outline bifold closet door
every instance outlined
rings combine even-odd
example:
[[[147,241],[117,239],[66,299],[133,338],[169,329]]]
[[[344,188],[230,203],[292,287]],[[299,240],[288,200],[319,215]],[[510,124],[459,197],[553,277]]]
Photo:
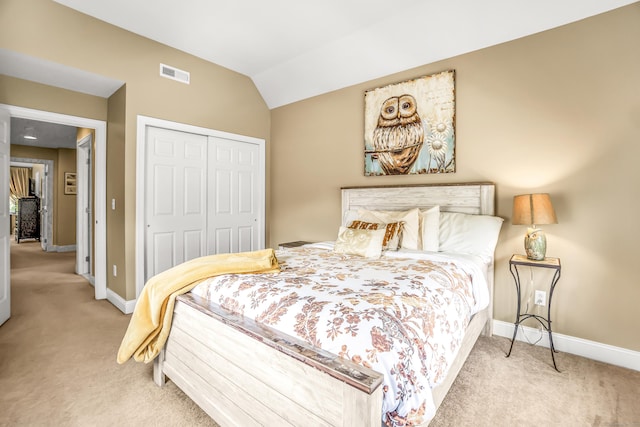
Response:
[[[146,220],[145,255],[146,261],[146,279],[180,263],[206,254],[207,206],[207,136],[152,127],[147,128],[146,154],[145,212]]]
[[[208,253],[227,253],[244,252],[262,249],[261,237],[264,233],[264,225],[261,216],[261,210],[264,203],[264,192],[260,161],[260,148],[258,144],[210,136],[209,140],[208,217]]]

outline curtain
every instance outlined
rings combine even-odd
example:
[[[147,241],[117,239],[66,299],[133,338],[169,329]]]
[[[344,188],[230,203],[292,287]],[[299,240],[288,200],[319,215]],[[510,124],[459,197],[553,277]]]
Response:
[[[13,198],[14,202],[21,197],[25,197],[29,195],[29,178],[31,174],[31,168],[15,167],[10,167],[10,197]]]

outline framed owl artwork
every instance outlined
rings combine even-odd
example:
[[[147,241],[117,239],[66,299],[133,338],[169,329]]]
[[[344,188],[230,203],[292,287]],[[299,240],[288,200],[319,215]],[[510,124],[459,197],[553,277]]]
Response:
[[[364,153],[365,161],[364,176],[452,173],[456,171],[455,164],[455,70],[451,70],[370,90],[365,92],[365,123],[364,136],[365,148]]]

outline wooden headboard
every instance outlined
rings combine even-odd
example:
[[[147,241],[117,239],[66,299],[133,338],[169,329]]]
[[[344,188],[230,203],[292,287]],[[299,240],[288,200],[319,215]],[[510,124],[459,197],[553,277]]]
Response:
[[[393,186],[349,187],[342,187],[342,213],[344,218],[345,212],[362,208],[372,210],[403,210],[417,207],[421,209],[439,205],[441,211],[488,215],[495,215],[495,185],[491,183],[436,184]]]
[[[484,182],[479,183],[445,184],[393,186],[349,187],[342,187],[342,218],[345,219],[345,212],[362,208],[372,210],[403,210],[417,207],[421,209],[439,205],[441,211],[466,213],[481,215],[495,215],[495,184]],[[486,324],[485,333],[490,336],[492,332],[492,323],[494,287],[494,266],[493,259],[487,268],[487,280],[490,296],[489,306],[486,310],[489,321]]]

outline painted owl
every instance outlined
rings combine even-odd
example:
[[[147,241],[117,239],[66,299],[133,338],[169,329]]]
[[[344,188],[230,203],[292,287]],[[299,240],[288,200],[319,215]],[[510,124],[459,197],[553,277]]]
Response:
[[[391,97],[384,101],[381,107],[377,125],[373,132],[373,144],[377,159],[383,171],[389,175],[408,174],[418,157],[424,141],[424,130],[421,119],[417,111],[417,103],[413,96],[404,93],[404,95]]]

